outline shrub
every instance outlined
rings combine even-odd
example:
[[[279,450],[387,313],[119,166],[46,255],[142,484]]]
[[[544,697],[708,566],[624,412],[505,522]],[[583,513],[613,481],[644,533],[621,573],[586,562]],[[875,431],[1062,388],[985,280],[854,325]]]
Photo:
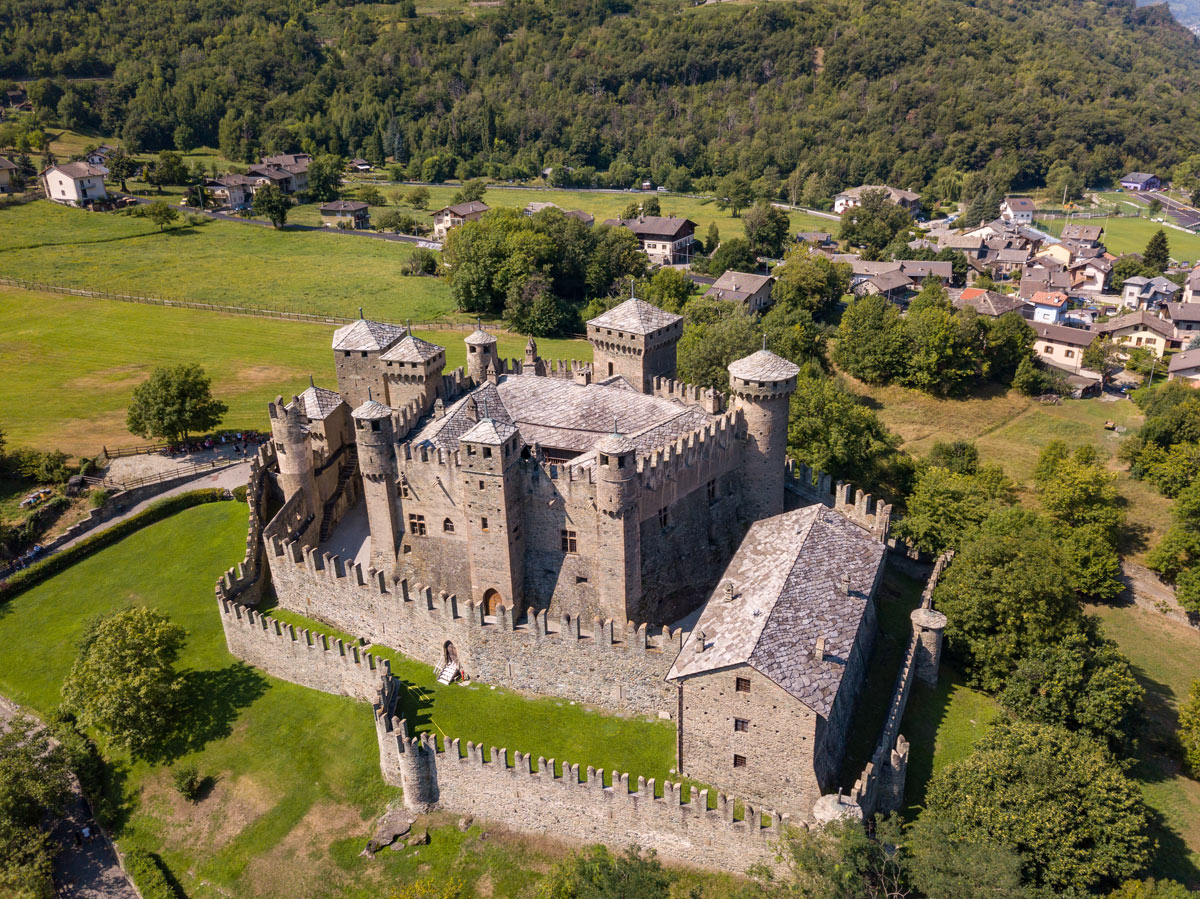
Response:
[[[247,501],[247,493],[248,489],[247,485],[239,485],[232,490],[232,495],[235,501],[246,503]]]
[[[160,858],[149,850],[133,849],[125,853],[124,868],[134,882],[143,899],[181,899],[181,895],[167,875]]]
[[[224,491],[216,488],[198,490],[169,497],[153,504],[145,510],[46,559],[16,573],[0,584],[0,601],[9,599],[67,568],[99,550],[114,544],[129,534],[190,507],[224,499]]]
[[[110,497],[110,492],[103,488],[98,488],[91,491],[89,497],[89,503],[93,509],[101,509]]]
[[[1179,719],[1178,738],[1183,747],[1185,760],[1194,777],[1200,777],[1200,680],[1192,680],[1187,701],[1180,710]]]
[[[189,802],[196,802],[199,797],[205,778],[201,776],[195,765],[185,764],[176,767],[172,772],[172,781],[177,791]]]

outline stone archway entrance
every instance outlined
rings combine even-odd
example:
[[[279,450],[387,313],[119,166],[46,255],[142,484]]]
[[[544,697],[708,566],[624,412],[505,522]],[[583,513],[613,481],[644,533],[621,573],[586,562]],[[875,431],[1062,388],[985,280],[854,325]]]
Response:
[[[489,616],[496,615],[500,608],[507,608],[508,604],[504,600],[503,595],[493,588],[489,588],[483,595],[484,614]]]
[[[442,659],[435,671],[437,682],[445,685],[456,679],[466,680],[465,675],[462,671],[456,647],[451,641],[445,641],[443,648]]]
[[[446,641],[443,648],[443,654],[442,661],[443,665],[449,663],[459,664],[459,658],[457,650],[452,641]]]

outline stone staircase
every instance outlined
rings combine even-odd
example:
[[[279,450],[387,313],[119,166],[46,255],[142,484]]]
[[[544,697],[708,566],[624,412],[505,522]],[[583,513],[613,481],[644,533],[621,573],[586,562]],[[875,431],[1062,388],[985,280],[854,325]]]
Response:
[[[328,539],[333,526],[333,513],[337,503],[342,496],[350,480],[358,471],[357,451],[355,447],[351,446],[347,448],[346,455],[339,464],[338,478],[336,487],[328,500],[324,504],[319,534],[319,540],[323,543]]]

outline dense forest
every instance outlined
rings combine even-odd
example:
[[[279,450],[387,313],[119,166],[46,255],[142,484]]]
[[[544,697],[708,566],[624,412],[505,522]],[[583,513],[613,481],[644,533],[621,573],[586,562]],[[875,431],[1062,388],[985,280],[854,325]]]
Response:
[[[398,159],[416,178],[532,178],[548,167],[555,183],[627,186],[642,176],[679,189],[738,170],[793,200],[816,201],[850,184],[886,182],[956,199],[982,177],[995,189],[1040,184],[1052,163],[1065,163],[1093,184],[1130,168],[1165,171],[1200,148],[1200,63],[1194,37],[1161,6],[1136,8],[1132,0],[817,0],[693,7],[684,0],[510,0],[502,7],[417,17],[412,0],[390,5],[314,0],[0,0],[0,78],[27,82],[44,115],[67,126],[94,128],[142,150],[214,145],[234,160],[297,149]]]

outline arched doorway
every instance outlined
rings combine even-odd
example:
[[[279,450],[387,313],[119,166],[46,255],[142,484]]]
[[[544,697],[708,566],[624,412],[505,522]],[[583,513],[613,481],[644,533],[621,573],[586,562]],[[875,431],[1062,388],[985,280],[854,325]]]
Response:
[[[443,665],[447,663],[452,663],[459,664],[459,659],[457,649],[451,641],[446,641],[443,648],[443,654],[442,661]]]
[[[483,596],[484,615],[491,616],[497,614],[499,609],[507,606],[502,595],[495,588],[489,588]]]

